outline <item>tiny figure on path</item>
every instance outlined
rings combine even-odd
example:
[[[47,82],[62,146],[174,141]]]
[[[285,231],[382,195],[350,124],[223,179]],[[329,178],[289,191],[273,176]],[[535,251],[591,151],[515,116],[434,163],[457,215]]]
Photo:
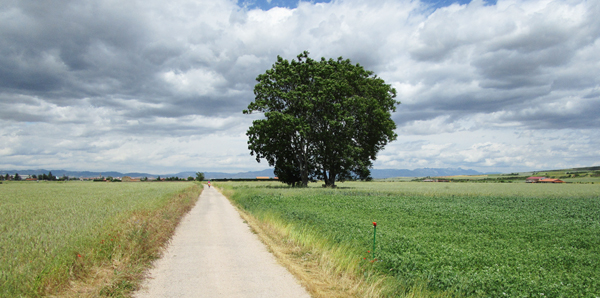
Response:
[[[208,186],[210,189],[211,185],[211,182],[209,180],[208,182]]]

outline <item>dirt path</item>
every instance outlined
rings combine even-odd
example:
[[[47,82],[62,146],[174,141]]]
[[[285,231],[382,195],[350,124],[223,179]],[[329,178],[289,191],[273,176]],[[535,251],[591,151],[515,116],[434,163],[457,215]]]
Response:
[[[155,263],[155,268],[150,271],[150,278],[143,284],[144,288],[135,294],[135,298],[159,297],[310,297],[289,272],[279,264],[243,221],[235,209],[225,197],[213,188],[205,188],[196,205],[182,221],[178,227],[170,245],[162,258]]]

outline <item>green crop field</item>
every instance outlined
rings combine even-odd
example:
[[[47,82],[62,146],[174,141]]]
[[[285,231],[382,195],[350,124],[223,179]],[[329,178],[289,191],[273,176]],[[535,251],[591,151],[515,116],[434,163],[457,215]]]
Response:
[[[146,210],[155,210],[166,205],[174,194],[195,185],[187,182],[138,183],[48,182],[5,182],[0,187],[0,297],[36,296],[47,291],[41,287],[49,286],[48,278],[60,279],[73,274],[73,262],[84,262],[91,257],[83,252],[94,252],[99,255],[115,253],[110,243],[126,243],[117,238],[128,236],[115,234],[114,225],[135,211]]]
[[[348,247],[357,260],[369,259],[373,238],[373,221],[377,222],[376,262],[372,266],[382,274],[395,277],[396,285],[393,295],[399,295],[416,284],[425,284],[429,291],[442,292],[458,297],[600,297],[600,184],[586,184],[541,185],[518,183],[470,183],[356,182],[339,184],[339,189],[306,188],[302,189],[288,188],[276,183],[219,183],[218,186],[234,190],[232,198],[239,206],[260,218],[276,217],[303,230],[308,229],[329,243]]]

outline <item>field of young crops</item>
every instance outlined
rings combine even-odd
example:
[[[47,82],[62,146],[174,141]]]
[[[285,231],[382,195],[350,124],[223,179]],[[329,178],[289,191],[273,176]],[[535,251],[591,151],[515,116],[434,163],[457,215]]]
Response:
[[[391,183],[382,182],[360,183],[341,183],[339,189],[324,189],[318,188],[294,189],[271,183],[219,183],[220,187],[233,188],[232,200],[259,218],[267,214],[301,227],[307,227],[331,243],[351,247],[357,259],[369,258],[373,237],[373,222],[377,222],[377,241],[374,267],[383,274],[394,276],[400,293],[414,284],[426,284],[429,290],[448,293],[457,297],[600,297],[600,185],[563,185],[452,183]]]
[[[92,257],[102,262],[102,258],[111,259],[104,254],[112,254],[130,243],[118,238],[129,237],[116,230],[115,224],[124,220],[134,212],[145,210],[151,211],[165,206],[174,194],[195,185],[187,182],[139,183],[46,182],[9,182],[0,185],[0,297],[36,296],[48,292],[42,287],[50,287],[74,274],[73,264],[83,264]]]

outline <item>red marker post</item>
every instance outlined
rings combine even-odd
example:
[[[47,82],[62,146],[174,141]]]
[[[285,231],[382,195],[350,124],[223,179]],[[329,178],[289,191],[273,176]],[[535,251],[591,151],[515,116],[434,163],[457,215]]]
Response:
[[[375,260],[375,251],[376,235],[376,231],[377,223],[375,222],[373,222],[374,230],[373,247],[373,251],[372,249],[373,255],[373,260]]]

